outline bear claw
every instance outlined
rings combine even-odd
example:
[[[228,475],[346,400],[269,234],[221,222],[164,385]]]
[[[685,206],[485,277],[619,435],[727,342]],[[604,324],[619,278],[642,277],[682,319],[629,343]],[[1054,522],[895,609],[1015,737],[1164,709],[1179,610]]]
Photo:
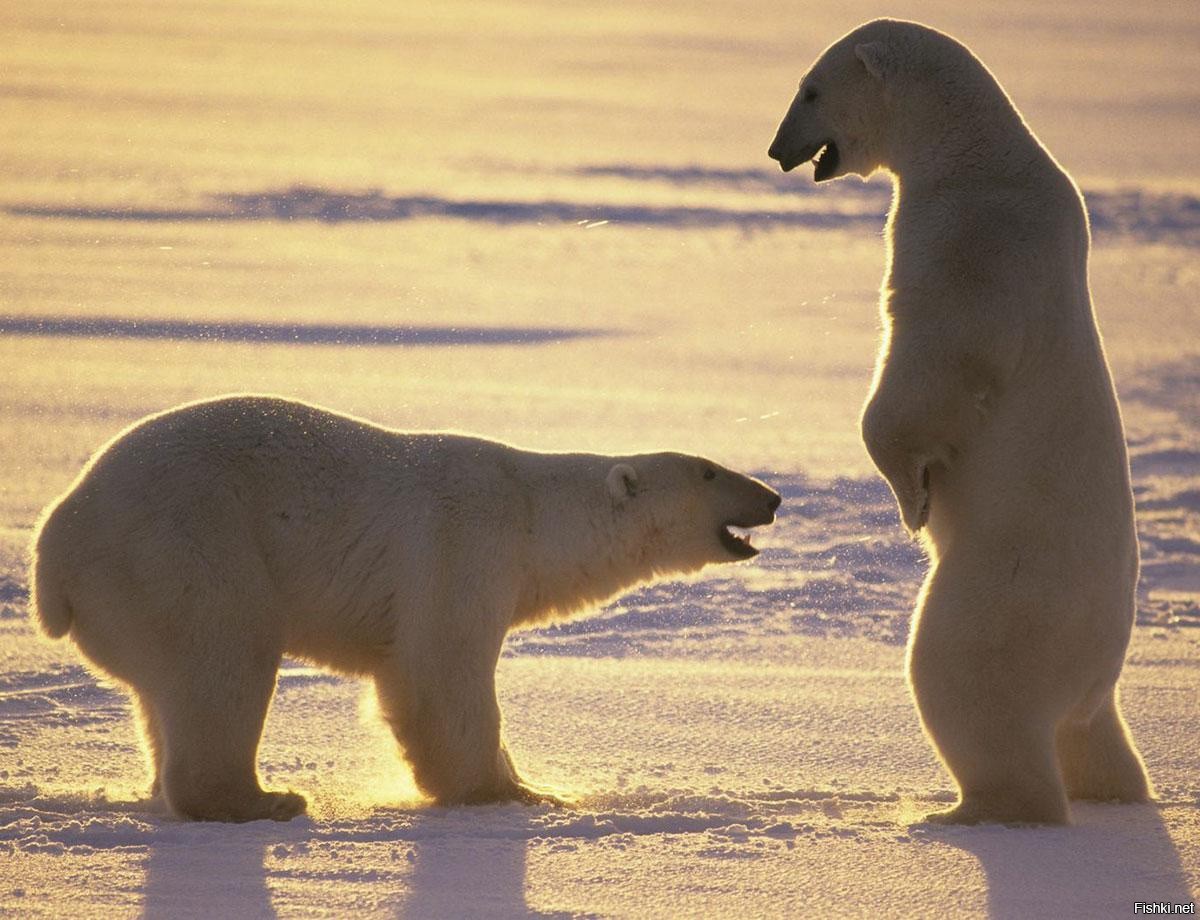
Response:
[[[290,791],[285,793],[267,793],[267,797],[271,800],[269,814],[270,820],[281,821],[287,821],[306,812],[307,804],[305,797],[299,794]]]
[[[547,791],[523,784],[517,784],[514,800],[528,806],[543,805],[559,808],[570,807],[572,803],[568,800]]]

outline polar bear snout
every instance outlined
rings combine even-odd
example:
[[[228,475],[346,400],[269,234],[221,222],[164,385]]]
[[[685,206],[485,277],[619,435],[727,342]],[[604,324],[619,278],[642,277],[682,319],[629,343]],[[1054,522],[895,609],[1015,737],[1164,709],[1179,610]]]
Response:
[[[768,500],[768,505],[772,515],[772,523],[774,519],[774,515],[782,503],[782,496],[773,490],[769,489],[768,490],[771,494]]]
[[[746,493],[742,498],[744,505],[739,511],[722,522],[718,530],[718,540],[725,551],[735,559],[750,559],[760,551],[752,545],[749,535],[737,533],[773,523],[782,501],[780,494],[764,484],[748,477],[741,477]]]
[[[768,151],[768,156],[778,162],[784,172],[788,172],[800,165],[815,159],[814,180],[819,181],[833,176],[839,164],[839,150],[833,134],[833,126],[818,114],[818,94],[812,87],[802,82],[801,88],[787,110]]]
[[[799,145],[792,139],[786,121],[780,128],[768,151],[769,158],[778,161],[783,172],[789,172],[798,166],[811,160],[826,147],[831,144],[830,140],[816,141]]]
[[[831,129],[812,113],[805,109],[809,106],[799,94],[786,113],[768,150],[768,157],[778,161],[783,172],[788,172],[805,162],[814,161],[814,181],[823,181],[837,175],[841,159],[839,148]]]

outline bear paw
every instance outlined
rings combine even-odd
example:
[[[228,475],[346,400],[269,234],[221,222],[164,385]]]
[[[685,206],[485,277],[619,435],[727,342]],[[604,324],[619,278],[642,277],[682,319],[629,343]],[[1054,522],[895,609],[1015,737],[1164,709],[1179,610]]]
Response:
[[[558,808],[570,808],[573,803],[569,800],[543,789],[531,786],[525,783],[517,783],[514,800],[528,806],[543,805]]]
[[[511,803],[518,803],[528,806],[545,805],[553,807],[569,807],[570,802],[547,790],[533,786],[521,781],[504,784],[502,788],[494,788],[484,791],[480,791],[455,799],[439,799],[438,803],[442,806],[456,804],[473,805],[485,805]]]
[[[926,823],[938,825],[957,825],[1002,824],[1010,826],[1059,825],[1070,823],[1066,811],[1048,804],[1034,805],[1029,803],[995,802],[984,802],[968,800],[948,810],[929,814],[923,819]]]
[[[285,793],[265,793],[266,803],[268,807],[268,813],[264,816],[276,821],[287,821],[306,812],[307,803],[305,797],[290,791]]]

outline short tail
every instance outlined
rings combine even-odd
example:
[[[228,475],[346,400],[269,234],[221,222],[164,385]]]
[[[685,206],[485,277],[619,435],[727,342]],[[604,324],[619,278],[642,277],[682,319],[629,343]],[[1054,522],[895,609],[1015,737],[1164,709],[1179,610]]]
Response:
[[[61,638],[69,632],[73,619],[73,611],[59,578],[42,551],[45,534],[45,523],[35,541],[33,556],[29,604],[30,612],[38,622],[44,634],[53,639]]]

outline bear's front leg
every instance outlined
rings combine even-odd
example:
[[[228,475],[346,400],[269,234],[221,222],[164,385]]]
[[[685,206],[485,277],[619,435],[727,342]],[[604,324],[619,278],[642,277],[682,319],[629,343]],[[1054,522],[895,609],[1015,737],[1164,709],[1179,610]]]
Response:
[[[501,717],[494,686],[494,663],[455,661],[435,672],[396,664],[377,674],[375,682],[380,708],[409,761],[418,787],[440,805],[482,804],[509,801],[559,803],[553,796],[522,783],[501,740]]]
[[[896,499],[903,524],[908,532],[914,535],[927,523],[930,507],[929,470],[934,458],[933,451],[920,448],[920,429],[889,406],[877,393],[865,409],[862,420],[862,433],[865,445],[873,461],[890,486]]]
[[[995,397],[995,371],[942,341],[935,361],[922,355],[921,340],[909,341],[896,334],[877,376],[871,396],[862,414],[861,429],[865,447],[895,495],[904,526],[913,536],[927,524],[934,499],[930,483],[939,481],[938,473],[950,471],[958,464],[986,421]]]

